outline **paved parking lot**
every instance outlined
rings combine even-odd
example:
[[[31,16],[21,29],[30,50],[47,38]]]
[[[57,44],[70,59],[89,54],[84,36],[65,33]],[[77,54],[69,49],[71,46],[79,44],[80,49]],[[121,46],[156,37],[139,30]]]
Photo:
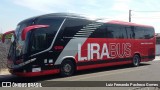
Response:
[[[160,57],[155,57],[157,58],[153,61],[143,63],[138,67],[133,67],[129,65],[118,66],[101,68],[89,70],[82,71],[78,71],[74,76],[68,77],[63,78],[58,75],[51,75],[38,77],[28,78],[24,78],[11,75],[1,75],[0,77],[0,81],[12,81],[29,82],[39,82],[43,83],[43,86],[47,85],[52,87],[52,90],[55,84],[54,80],[55,81],[160,81]],[[78,90],[82,89],[93,90],[101,89],[104,90],[108,89],[117,90],[117,89],[117,87],[109,87],[111,88],[105,87],[68,87],[54,87],[54,90],[67,90],[65,89],[72,90]],[[123,90],[131,90],[136,88],[134,87],[120,87],[118,89]],[[150,87],[149,90],[157,90],[154,88]],[[38,90],[43,88],[30,88],[32,90],[32,89],[36,89]],[[54,82],[49,83],[45,82],[48,81],[52,81]],[[148,88],[143,88],[143,90],[148,90]],[[60,83],[55,83],[57,84],[62,84]],[[140,90],[142,89],[137,89]],[[28,88],[26,89],[28,90]]]

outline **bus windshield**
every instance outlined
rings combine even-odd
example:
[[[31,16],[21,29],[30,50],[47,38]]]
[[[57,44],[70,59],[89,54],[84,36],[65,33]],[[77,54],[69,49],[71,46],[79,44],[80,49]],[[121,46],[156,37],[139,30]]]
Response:
[[[17,28],[16,28],[16,36],[18,37],[16,39],[15,41],[16,42],[16,56],[19,56],[22,55],[22,50],[24,48],[24,41],[22,41],[22,39],[21,39],[22,26],[20,25],[17,26]],[[20,27],[21,27],[21,28]],[[20,30],[21,29],[21,30]]]
[[[16,56],[22,56],[20,55],[24,54],[24,52],[25,48],[26,48],[24,43],[26,42],[22,40],[21,36],[22,30],[28,26],[30,26],[31,25],[33,21],[32,20],[28,20],[23,22],[19,24],[18,23],[15,33],[16,37],[15,41],[16,45],[15,46],[16,52]]]
[[[29,37],[31,38],[26,38],[26,40],[22,40],[21,36],[22,32],[23,29],[31,25],[32,25],[33,21],[33,19],[27,20],[24,21],[18,24],[15,32],[15,37],[16,35],[14,42],[14,44],[12,43],[13,44],[12,47],[14,51],[14,54],[17,57],[15,58],[19,57],[23,56],[21,55],[27,54],[27,50],[28,50],[27,48],[31,49],[28,51],[32,54],[33,54],[46,49],[50,46],[57,31],[61,24],[64,19],[65,18],[40,18],[42,19],[37,19],[37,21],[34,21],[34,25],[49,25],[49,27],[47,28],[42,28],[36,29],[32,31]],[[30,42],[26,41],[29,40]],[[11,52],[12,53],[13,55],[13,52]]]
[[[65,18],[52,18],[46,17],[44,18],[38,19],[36,23],[36,24],[41,25],[48,25],[50,26],[46,28],[42,28],[36,29],[33,31],[30,40],[31,38],[30,43],[30,54],[33,54],[44,50],[49,48],[50,47],[53,40],[57,31],[61,24],[64,19]]]
[[[8,57],[9,58],[12,60],[18,59],[16,58],[19,57],[23,55],[24,54],[25,46],[24,42],[21,38],[21,34],[23,29],[32,24],[33,20],[34,19],[29,19],[24,21],[23,21],[18,24],[15,31],[15,35],[14,40],[11,44],[9,52]]]

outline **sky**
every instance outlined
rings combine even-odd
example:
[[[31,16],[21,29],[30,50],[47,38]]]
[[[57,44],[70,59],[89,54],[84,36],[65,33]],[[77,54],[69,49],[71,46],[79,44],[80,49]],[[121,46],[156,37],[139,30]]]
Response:
[[[63,12],[74,13],[89,17],[89,18],[93,19],[97,18],[101,18],[109,20],[115,20],[128,21],[129,15],[129,10],[132,10],[131,15],[132,13],[132,22],[135,23],[149,25],[153,26],[155,29],[156,33],[160,33],[160,0],[1,0],[0,3],[0,33],[3,33],[10,30],[14,30],[19,22],[25,19],[35,16],[51,13]]]

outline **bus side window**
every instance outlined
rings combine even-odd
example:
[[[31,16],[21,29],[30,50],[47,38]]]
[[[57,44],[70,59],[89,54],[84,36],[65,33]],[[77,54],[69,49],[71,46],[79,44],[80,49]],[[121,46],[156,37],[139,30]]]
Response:
[[[138,39],[145,39],[144,35],[145,31],[144,33],[144,28],[140,27],[135,27],[135,38]]]
[[[31,36],[33,36],[31,40],[32,42],[31,51],[36,51],[43,50],[47,48],[47,43],[46,39],[47,41],[46,36],[45,29],[39,29],[35,30],[33,35]]]
[[[134,39],[135,37],[134,27],[132,26],[126,26],[125,28],[127,33],[127,37],[130,39]]]
[[[120,36],[119,37],[119,38],[124,39],[125,39],[129,36],[127,36],[127,32],[125,28],[125,26],[119,26],[118,29],[119,27],[119,31],[118,31]]]
[[[70,26],[66,25],[63,30],[63,32],[62,37],[65,38],[73,38],[74,36],[78,31],[78,29],[79,31],[82,26],[75,26],[77,25],[73,26],[74,25]]]
[[[152,28],[145,28],[144,31],[144,37],[145,39],[149,39],[154,37],[154,29]]]
[[[107,26],[107,38],[120,38],[121,36],[119,32],[120,29],[119,28],[117,25],[111,25],[113,24]]]
[[[86,25],[90,23],[90,21],[82,19],[80,19],[68,18],[65,22],[62,28],[62,37],[63,39],[67,38],[71,38],[76,37],[74,36],[78,33],[81,33],[77,31],[81,31],[79,30],[81,29],[86,26]],[[82,36],[80,37],[84,37],[86,36]]]
[[[109,38],[114,38],[114,32],[113,34],[114,31],[113,30],[114,28],[110,26],[107,26],[106,31],[106,37]]]
[[[95,31],[89,36],[92,38],[106,38],[107,32],[106,34],[107,29],[105,24],[101,25],[103,26],[97,27],[97,29],[95,29]]]
[[[116,25],[108,25],[107,28],[106,32],[107,30],[107,38],[118,38],[123,39],[127,38],[127,34],[126,30],[124,26]]]

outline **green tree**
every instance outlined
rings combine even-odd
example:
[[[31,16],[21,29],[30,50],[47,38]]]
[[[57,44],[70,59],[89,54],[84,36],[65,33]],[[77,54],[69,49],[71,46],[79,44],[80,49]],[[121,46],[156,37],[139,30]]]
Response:
[[[4,37],[7,39],[11,39],[12,35],[13,34],[9,34]]]
[[[7,39],[11,39],[11,38],[13,34],[9,34],[4,37]],[[2,40],[2,35],[4,34],[0,34],[0,40]]]

